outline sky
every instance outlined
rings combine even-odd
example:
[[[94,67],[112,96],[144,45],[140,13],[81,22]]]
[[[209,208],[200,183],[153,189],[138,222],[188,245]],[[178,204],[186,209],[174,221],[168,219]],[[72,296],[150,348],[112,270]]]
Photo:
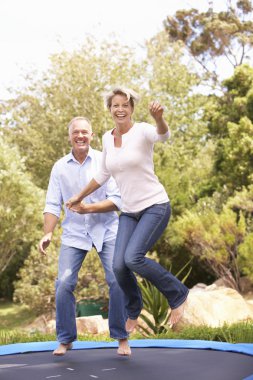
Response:
[[[114,34],[122,42],[135,47],[142,46],[150,38],[163,29],[163,22],[168,15],[173,15],[179,9],[185,9],[196,8],[202,11],[207,10],[210,0],[129,0],[125,1],[113,0],[0,0],[0,49],[1,53],[0,66],[0,100],[8,97],[7,87],[20,88],[24,83],[24,75],[35,70],[41,72],[46,70],[50,62],[50,55],[64,50],[71,51],[81,46],[87,35],[93,35],[98,41]],[[214,10],[218,11],[226,5],[226,0],[213,0]]]

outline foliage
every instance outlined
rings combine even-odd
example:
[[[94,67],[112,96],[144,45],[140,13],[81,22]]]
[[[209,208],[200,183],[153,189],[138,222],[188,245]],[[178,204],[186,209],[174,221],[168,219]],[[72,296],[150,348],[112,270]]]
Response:
[[[205,118],[208,122],[208,126],[209,132],[215,142],[214,159],[213,171],[212,175],[216,184],[216,189],[221,189],[225,186],[229,190],[228,194],[231,195],[234,190],[242,189],[243,186],[249,186],[252,182],[253,158],[253,146],[251,137],[253,134],[253,99],[252,95],[253,91],[253,69],[246,65],[236,68],[233,76],[224,82],[224,93],[222,97],[212,96],[206,106]]]
[[[67,128],[68,123],[74,116],[81,115],[89,117],[93,125],[96,136],[92,143],[95,148],[101,148],[101,135],[112,126],[111,118],[109,112],[104,108],[102,95],[110,86],[120,83],[132,87],[142,95],[140,104],[136,108],[134,116],[136,121],[151,121],[148,110],[148,103],[153,99],[158,98],[168,110],[165,115],[172,128],[174,141],[178,138],[177,147],[185,147],[184,151],[180,152],[180,157],[174,160],[175,164],[182,160],[186,166],[185,153],[193,155],[197,148],[196,141],[200,141],[204,125],[200,117],[200,109],[203,105],[204,99],[192,94],[192,88],[200,83],[200,78],[192,72],[190,66],[182,62],[183,54],[181,47],[169,44],[165,33],[160,33],[147,43],[146,49],[147,57],[136,59],[134,51],[128,47],[120,45],[117,41],[98,43],[92,38],[87,38],[81,48],[71,53],[63,52],[52,56],[50,69],[44,74],[41,80],[28,79],[28,86],[19,93],[5,105],[4,132],[12,142],[18,145],[21,153],[25,160],[25,164],[31,173],[36,184],[45,189],[47,185],[50,171],[54,161],[69,151]],[[186,138],[188,143],[186,147]]]
[[[150,76],[149,80],[150,88],[149,92],[160,100],[165,107],[165,117],[169,124],[172,134],[171,140],[165,144],[157,144],[154,157],[156,172],[159,178],[164,185],[171,199],[174,215],[181,213],[183,209],[189,207],[196,202],[195,195],[200,182],[204,182],[208,175],[210,164],[210,160],[203,160],[203,156],[211,153],[211,144],[206,142],[203,138],[207,132],[206,125],[203,121],[201,111],[203,108],[206,100],[204,96],[198,95],[194,89],[199,85],[201,81],[197,74],[195,74],[191,65],[186,65],[183,59],[183,51],[179,43],[172,45],[168,40],[165,33],[161,32],[147,43],[147,51]],[[188,164],[192,161],[192,165]]]
[[[4,345],[18,343],[39,342],[43,342],[56,341],[56,335],[52,333],[42,333],[37,331],[33,332],[27,332],[19,330],[2,330],[0,333],[0,345]],[[100,334],[96,335],[92,334],[80,334],[78,337],[78,341],[100,341],[109,342],[113,339],[105,334]]]
[[[244,241],[247,235],[245,217],[240,212],[239,216],[227,206],[224,206],[222,212],[218,214],[212,209],[206,208],[201,212],[188,211],[173,224],[172,239],[174,244],[185,247],[195,256],[199,258],[199,264],[203,263],[208,266],[210,271],[214,273],[217,278],[223,277],[227,279],[231,286],[238,290],[239,288],[240,269],[238,266],[238,259],[239,247]]]
[[[232,343],[252,343],[253,339],[253,325],[251,321],[246,322],[241,322],[229,326],[227,325],[215,328],[206,326],[200,326],[196,327],[192,326],[186,327],[180,332],[169,330],[160,334],[154,334],[156,335],[149,334],[148,339],[161,339],[196,340],[216,341]],[[56,341],[56,337],[55,334],[47,334],[36,332],[31,333],[19,330],[2,330],[0,333],[0,345],[4,345],[18,343],[33,342]],[[80,334],[78,337],[78,341],[103,341],[108,342],[113,340],[104,334]],[[137,333],[132,336],[133,339],[143,339],[143,334]]]
[[[2,161],[7,160],[7,172],[3,196],[0,236],[2,246],[0,260],[4,252],[14,246],[14,257],[1,280],[0,291],[12,281],[28,253],[32,250],[16,285],[16,298],[36,307],[36,311],[54,308],[54,281],[57,271],[56,267],[59,242],[52,243],[48,257],[42,262],[36,249],[41,227],[44,194],[36,186],[46,189],[51,168],[56,160],[69,151],[67,125],[74,116],[81,115],[90,117],[96,134],[92,144],[96,148],[101,148],[101,135],[112,126],[110,115],[103,105],[102,95],[109,85],[122,84],[132,87],[141,94],[141,100],[135,111],[134,119],[152,122],[148,110],[148,102],[157,98],[165,107],[165,117],[172,130],[172,139],[164,144],[156,144],[154,156],[156,174],[164,185],[171,200],[173,214],[169,226],[155,247],[161,259],[168,264],[172,262],[177,269],[193,256],[193,273],[203,273],[205,277],[222,275],[228,268],[236,282],[240,272],[251,275],[252,269],[246,264],[251,262],[250,249],[252,228],[249,190],[252,183],[252,103],[253,69],[248,66],[237,67],[233,76],[224,82],[221,96],[205,96],[197,93],[203,81],[203,74],[196,73],[185,54],[183,42],[189,45],[195,39],[194,55],[204,64],[215,57],[226,54],[229,48],[250,46],[252,42],[252,22],[248,19],[252,12],[251,5],[247,0],[236,2],[236,7],[228,9],[227,13],[199,13],[194,11],[177,13],[174,22],[178,18],[178,30],[185,25],[185,36],[174,36],[177,43],[171,43],[165,32],[159,33],[148,41],[142,56],[137,58],[135,51],[114,41],[103,41],[100,45],[92,38],[87,38],[81,48],[71,53],[64,51],[51,57],[51,68],[39,78],[27,77],[27,87],[16,93],[13,98],[1,106],[2,113],[1,132],[6,140]],[[76,293],[77,299],[92,297],[107,297],[103,274],[96,260],[89,262],[90,254],[86,260]],[[223,209],[223,204],[236,192],[233,206]],[[193,238],[185,233],[188,227],[200,232]],[[208,31],[212,32],[206,41],[202,40]],[[202,46],[198,51],[196,43],[201,41]],[[180,230],[180,224],[185,217],[186,222]],[[224,48],[219,47],[224,38]],[[11,210],[5,206],[13,203]],[[18,237],[16,241],[13,236],[14,231]],[[225,36],[219,26],[224,27]],[[203,246],[198,246],[198,238]]]
[[[246,276],[253,282],[253,274],[252,270],[253,260],[252,250],[253,244],[253,231],[246,236],[246,237],[241,245],[240,245],[238,249],[239,255],[239,263],[242,273]]]
[[[238,1],[231,1],[227,3],[227,11],[214,12],[212,6],[205,12],[200,13],[197,9],[183,10],[178,10],[174,16],[168,16],[164,23],[165,29],[172,41],[182,41],[187,48],[189,53],[199,62],[206,71],[211,72],[213,79],[217,80],[217,75],[216,68],[211,70],[210,63],[213,63],[213,67],[217,66],[217,57],[223,57],[234,67],[239,66],[247,60],[249,60],[249,52],[253,45],[253,24],[252,20],[253,10],[252,4],[250,0],[242,0]]]
[[[137,325],[144,333],[148,335],[150,329],[154,334],[158,334],[166,330],[167,325],[169,317],[169,308],[167,299],[165,297],[156,287],[146,280],[144,280],[138,284],[140,288],[142,293],[143,302],[143,306],[144,310],[150,312],[152,319],[148,316],[142,312],[139,317],[144,321],[147,326],[147,328],[142,325]],[[153,323],[152,318],[154,321]]]
[[[13,145],[7,143],[0,134],[0,185],[1,189],[0,208],[0,218],[1,222],[0,235],[0,266],[1,286],[8,284],[9,289],[12,285],[12,281],[15,276],[18,269],[22,264],[29,251],[31,245],[38,235],[38,230],[42,229],[42,219],[41,217],[43,192],[32,183],[30,176],[26,170],[22,159],[17,148]],[[0,292],[4,291],[0,286]],[[6,274],[8,269],[8,277]]]
[[[14,300],[26,305],[37,315],[49,313],[55,310],[55,289],[54,291],[55,280],[57,276],[58,256],[60,241],[59,235],[61,231],[56,229],[55,234],[55,238],[48,249],[48,254],[42,257],[38,251],[36,246],[33,247],[23,266],[18,273],[18,280],[15,284]],[[108,300],[108,288],[105,282],[104,275],[98,255],[93,251],[88,253],[79,274],[78,282],[75,293],[77,300],[85,298],[98,300],[103,299]]]
[[[27,88],[19,92],[14,99],[10,100],[6,106],[6,114],[4,122],[4,132],[8,134],[9,140],[18,145],[26,165],[33,177],[34,182],[39,186],[46,189],[50,171],[55,161],[69,151],[67,124],[74,116],[87,116],[91,121],[97,136],[93,142],[94,148],[100,148],[100,138],[102,133],[109,128],[110,116],[103,104],[102,96],[108,86],[120,82],[127,83],[129,87],[136,87],[138,83],[138,77],[145,66],[136,65],[131,48],[120,45],[115,41],[111,44],[105,41],[98,45],[94,38],[87,38],[81,48],[71,53],[64,52],[51,56],[51,67],[40,80],[27,79]]]
[[[142,292],[143,306],[144,311],[148,312],[148,315],[142,312],[139,317],[147,324],[147,328],[142,325],[139,325],[140,330],[144,332],[146,335],[150,335],[150,330],[155,334],[159,334],[163,332],[168,330],[168,322],[170,314],[170,310],[167,299],[154,285],[147,280],[143,279],[142,281],[139,281],[139,286]],[[176,278],[189,266],[190,262],[189,262],[176,274]],[[182,280],[183,284],[188,277],[191,271],[190,267]]]
[[[253,341],[253,336],[252,321],[245,321],[247,322],[240,323],[236,323],[230,326],[226,325],[221,328],[221,332],[219,338],[219,340],[226,342],[233,343],[252,343]]]
[[[2,131],[9,142],[17,144],[20,150],[24,164],[31,174],[34,182],[45,189],[47,185],[50,171],[54,161],[69,151],[67,125],[71,118],[81,114],[90,117],[96,134],[92,144],[96,148],[101,148],[100,138],[104,131],[112,127],[110,113],[104,108],[102,96],[109,85],[121,83],[133,88],[142,95],[134,114],[134,120],[152,122],[148,109],[149,100],[159,99],[166,108],[165,115],[172,129],[172,143],[157,144],[155,155],[156,172],[171,197],[174,215],[181,213],[185,207],[189,207],[196,202],[197,188],[200,182],[207,181],[210,161],[202,158],[212,150],[209,141],[207,147],[202,137],[206,132],[206,127],[201,118],[201,112],[205,99],[193,93],[193,89],[200,84],[201,79],[191,71],[191,67],[185,63],[180,45],[170,44],[165,33],[159,33],[152,40],[148,41],[143,57],[137,59],[134,51],[114,41],[99,44],[92,38],[86,39],[80,49],[71,53],[63,52],[52,56],[50,68],[41,79],[27,78],[27,87],[20,91],[5,106]],[[164,252],[166,251],[166,241],[160,241]],[[198,178],[191,174],[198,172]],[[42,287],[46,292],[46,283]],[[48,282],[52,283],[52,275]]]
[[[170,329],[159,334],[154,334],[156,335],[149,334],[147,338],[154,339],[172,339],[195,340],[200,340],[213,341],[233,343],[253,343],[253,325],[252,321],[246,321],[242,322],[235,323],[231,325],[225,325],[220,327],[198,326],[188,326],[184,328],[180,332],[176,332]],[[140,337],[135,337],[136,340]]]
[[[34,320],[35,316],[30,309],[26,306],[19,304],[15,304],[11,302],[1,302],[0,307],[1,330],[5,330],[16,329],[20,328],[20,326],[24,326],[24,327],[30,323]]]
[[[243,214],[246,222],[247,228],[247,234],[244,240],[240,245],[238,249],[238,264],[241,271],[243,275],[247,276],[249,280],[253,281],[253,274],[252,270],[253,264],[253,257],[252,253],[253,241],[253,221],[252,217],[253,213],[253,184],[247,188],[243,188],[240,192],[236,192],[235,195],[228,200],[227,205],[238,215]]]

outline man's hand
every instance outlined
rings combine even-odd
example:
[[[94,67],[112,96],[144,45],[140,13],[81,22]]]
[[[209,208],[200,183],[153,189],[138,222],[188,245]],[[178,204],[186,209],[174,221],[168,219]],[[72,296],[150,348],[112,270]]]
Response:
[[[38,248],[40,253],[43,255],[46,255],[46,251],[45,251],[48,246],[50,245],[52,238],[52,232],[48,232],[50,233],[45,234],[41,240],[40,240]]]
[[[69,208],[71,211],[76,212],[80,214],[86,214],[90,212],[89,209],[89,204],[85,204],[84,202],[80,202],[75,204]]]

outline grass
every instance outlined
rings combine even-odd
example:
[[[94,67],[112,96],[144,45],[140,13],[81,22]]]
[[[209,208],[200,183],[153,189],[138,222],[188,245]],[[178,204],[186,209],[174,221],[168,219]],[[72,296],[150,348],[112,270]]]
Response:
[[[215,328],[205,326],[195,327],[186,327],[180,332],[174,332],[170,330],[165,333],[147,336],[137,333],[131,335],[131,339],[171,339],[194,340],[202,340],[235,343],[253,343],[253,322],[242,322],[230,326],[226,326]],[[37,332],[27,332],[20,330],[2,330],[0,333],[0,345],[25,342],[55,341],[56,337],[55,334],[48,334]],[[113,341],[107,334],[99,334],[95,335],[91,334],[83,334],[78,336],[78,341],[102,341],[106,342]]]
[[[225,342],[234,343],[253,343],[253,321],[246,321],[228,326],[224,325],[223,327],[213,328],[205,326],[195,327],[190,326],[185,328],[179,332],[173,332],[171,329],[164,333],[160,334],[145,336],[138,332],[131,335],[131,339],[142,339],[146,338],[155,339],[174,339],[197,340],[204,340]],[[0,336],[0,345],[25,342],[54,341],[56,340],[56,334],[47,334],[36,331],[27,332],[24,328],[32,322],[36,317],[29,309],[23,306],[10,303],[2,303],[0,306],[0,319],[1,323]],[[96,335],[90,334],[83,334],[78,336],[78,340],[83,341],[112,341],[107,334],[100,334]]]
[[[185,327],[182,331],[178,332],[173,332],[172,330],[159,334],[153,335],[149,335],[148,338],[157,339],[172,339],[195,340],[202,340],[223,342],[234,343],[253,343],[253,321],[247,321],[243,322],[237,323],[230,325],[225,325],[221,327],[216,327],[200,326],[196,327],[192,326]]]
[[[11,303],[12,302],[1,302],[0,307],[0,330],[14,330],[23,328],[30,324],[36,317],[35,313],[34,313],[27,307],[23,305]]]

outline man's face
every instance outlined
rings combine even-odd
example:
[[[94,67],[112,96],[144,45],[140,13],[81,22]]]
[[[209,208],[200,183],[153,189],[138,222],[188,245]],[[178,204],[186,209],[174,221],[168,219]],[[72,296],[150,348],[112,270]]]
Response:
[[[89,146],[92,139],[93,133],[89,124],[86,120],[77,120],[72,123],[72,124],[69,129],[69,140],[73,149],[74,152],[76,152],[80,153],[84,151],[86,153],[89,148]]]

